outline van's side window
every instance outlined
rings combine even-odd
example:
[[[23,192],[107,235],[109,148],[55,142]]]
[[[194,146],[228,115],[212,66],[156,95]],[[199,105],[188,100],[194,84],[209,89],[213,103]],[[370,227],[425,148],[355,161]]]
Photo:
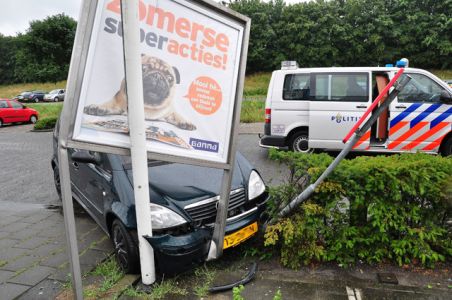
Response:
[[[368,74],[356,73],[343,73],[339,74],[313,74],[314,87],[311,93],[311,100],[318,101],[340,101],[363,102],[367,102],[369,98],[369,85]]]
[[[412,73],[408,74],[412,78],[405,87],[398,95],[398,102],[439,102],[440,100],[441,91],[444,90],[441,86],[425,75]]]
[[[283,100],[309,100],[310,90],[310,74],[289,74],[285,76],[283,91]]]

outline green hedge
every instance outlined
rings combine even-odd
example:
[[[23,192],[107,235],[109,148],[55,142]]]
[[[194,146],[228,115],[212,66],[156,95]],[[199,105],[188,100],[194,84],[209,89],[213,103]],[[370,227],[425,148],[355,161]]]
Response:
[[[57,117],[48,117],[40,119],[35,123],[34,128],[34,130],[43,130],[52,129],[54,128],[57,121]]]
[[[450,260],[452,256],[452,232],[446,228],[446,220],[451,217],[452,177],[452,158],[422,154],[404,154],[385,156],[365,156],[343,161],[333,173],[316,191],[309,201],[301,205],[288,217],[268,227],[265,234],[265,245],[275,247],[279,251],[283,265],[295,268],[313,261],[334,261],[345,266],[353,264],[359,260],[374,263],[385,261],[393,261],[400,265],[413,263],[433,267],[436,262]],[[302,191],[306,186],[316,180],[333,159],[327,154],[305,154],[279,151],[270,151],[270,158],[289,166],[290,174],[287,183],[271,190],[273,199],[269,207],[273,214]]]

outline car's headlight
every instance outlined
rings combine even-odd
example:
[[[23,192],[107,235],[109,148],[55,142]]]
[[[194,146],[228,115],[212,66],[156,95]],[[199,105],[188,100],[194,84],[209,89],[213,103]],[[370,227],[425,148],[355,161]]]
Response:
[[[165,207],[152,203],[150,203],[152,229],[164,229],[173,227],[181,225],[187,222],[183,217],[171,210]]]
[[[256,171],[252,171],[250,174],[249,178],[248,187],[248,194],[249,200],[253,199],[261,195],[265,190],[265,185],[263,181],[259,175]]]

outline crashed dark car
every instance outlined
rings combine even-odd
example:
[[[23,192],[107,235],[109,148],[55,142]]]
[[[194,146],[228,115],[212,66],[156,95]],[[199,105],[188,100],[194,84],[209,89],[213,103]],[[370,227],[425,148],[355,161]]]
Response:
[[[174,274],[187,270],[206,260],[212,236],[221,186],[222,170],[212,168],[150,160],[148,164],[150,183],[150,207],[152,218],[153,236],[145,238],[153,246],[158,272],[166,274]],[[125,272],[134,273],[139,271],[139,258],[131,164],[129,157],[103,153],[91,152],[83,150],[69,149],[69,162],[73,197],[91,216],[111,238],[119,264]],[[263,216],[268,194],[260,176],[244,156],[237,152],[233,175],[225,237],[243,236],[237,243],[243,242],[248,236],[240,234],[253,228],[252,233],[257,229],[257,223]],[[54,151],[51,165],[53,169],[56,189],[61,197],[57,152],[57,128],[54,134]]]

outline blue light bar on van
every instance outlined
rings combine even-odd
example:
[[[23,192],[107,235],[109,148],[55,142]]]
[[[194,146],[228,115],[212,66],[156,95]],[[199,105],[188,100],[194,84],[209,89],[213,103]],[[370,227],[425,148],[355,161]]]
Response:
[[[392,64],[386,64],[385,67],[394,67],[394,65]]]
[[[406,66],[406,62],[401,60],[398,60],[396,63],[396,67],[401,68],[407,67]]]

